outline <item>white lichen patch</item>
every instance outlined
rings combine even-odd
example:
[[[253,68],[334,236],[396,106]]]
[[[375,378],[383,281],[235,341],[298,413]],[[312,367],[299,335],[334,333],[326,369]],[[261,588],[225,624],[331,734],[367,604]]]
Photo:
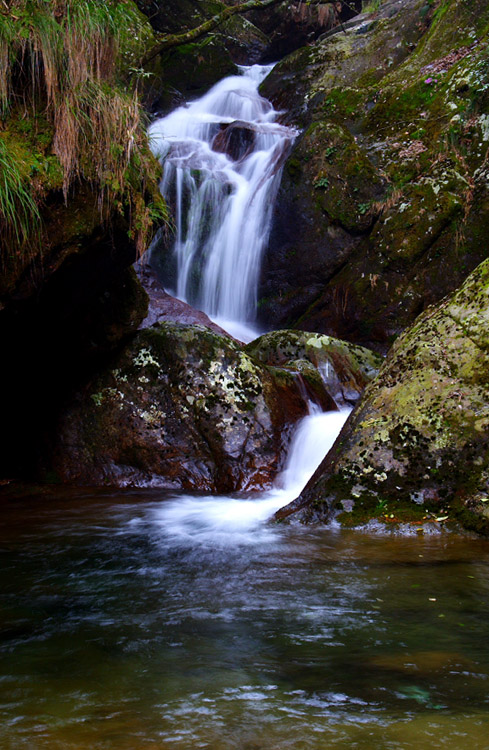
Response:
[[[154,405],[150,405],[152,406],[148,409],[141,409],[139,408],[136,410],[138,415],[147,425],[151,427],[160,426],[164,421],[165,417],[165,413],[163,412]]]
[[[479,125],[481,129],[482,133],[482,138],[484,142],[489,141],[489,114],[484,114],[479,117]]]
[[[133,362],[135,366],[141,367],[145,367],[151,365],[155,366],[160,370],[160,364],[153,356],[149,348],[142,348],[134,359]]]

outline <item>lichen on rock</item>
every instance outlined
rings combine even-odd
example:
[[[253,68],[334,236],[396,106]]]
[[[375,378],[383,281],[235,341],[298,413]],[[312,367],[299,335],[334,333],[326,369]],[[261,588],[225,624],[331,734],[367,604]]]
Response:
[[[67,408],[57,429],[54,468],[61,480],[84,484],[151,485],[224,492],[269,486],[281,465],[293,424],[307,412],[307,404],[292,374],[285,370],[269,368],[254,360],[231,339],[201,326],[165,322],[139,332],[128,346]]]
[[[371,382],[332,450],[303,494],[300,503],[303,519],[329,518],[340,513],[339,518],[347,523],[363,521],[393,511],[399,520],[430,514],[458,521],[467,528],[489,535],[489,519],[485,503],[489,494],[489,340],[488,333],[489,287],[489,261],[484,261],[454,294],[421,315],[412,327],[396,341],[377,377]],[[354,515],[344,513],[342,504],[344,500],[354,502]]]

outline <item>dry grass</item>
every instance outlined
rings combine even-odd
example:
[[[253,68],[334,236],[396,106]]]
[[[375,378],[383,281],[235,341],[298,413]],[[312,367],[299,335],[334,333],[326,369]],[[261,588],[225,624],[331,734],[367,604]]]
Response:
[[[320,27],[326,29],[332,28],[339,23],[339,15],[336,2],[320,2],[312,3],[299,0],[298,5],[292,5],[291,9],[296,20],[302,23],[315,23]]]

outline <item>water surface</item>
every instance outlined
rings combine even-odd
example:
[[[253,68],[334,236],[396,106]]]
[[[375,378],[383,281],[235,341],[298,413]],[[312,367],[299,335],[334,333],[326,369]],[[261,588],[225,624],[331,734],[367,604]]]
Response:
[[[0,513],[1,587],[1,748],[57,748],[137,750],[144,748],[275,749],[370,748],[487,748],[489,685],[488,625],[489,619],[489,549],[486,542],[443,535],[405,538],[331,529],[260,525],[249,530],[233,527],[213,540],[212,520],[185,518],[185,536],[180,533],[175,520],[180,499],[157,492],[63,492],[56,495],[5,502]],[[188,498],[184,501],[205,504],[207,498]]]

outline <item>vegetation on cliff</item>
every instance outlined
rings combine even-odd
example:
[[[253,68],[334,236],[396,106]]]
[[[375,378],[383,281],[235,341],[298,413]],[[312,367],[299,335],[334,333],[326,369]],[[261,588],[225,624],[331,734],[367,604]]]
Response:
[[[42,0],[9,0],[0,11],[0,158],[3,168],[0,189],[0,226],[2,241],[1,261],[5,264],[5,256],[22,255],[27,245],[40,236],[40,207],[49,191],[62,190],[66,202],[79,181],[90,185],[95,194],[101,216],[106,220],[116,209],[128,219],[129,230],[140,252],[145,248],[153,220],[166,220],[166,209],[156,187],[157,166],[149,150],[137,90],[137,76],[130,77],[148,39],[147,21],[131,1],[103,2],[99,0],[58,0],[49,3]]]
[[[487,82],[489,15],[487,2],[382,0],[372,13],[360,15],[343,31],[330,32],[313,45],[297,50],[276,67],[262,89],[278,108],[287,108],[286,121],[304,129],[286,166],[263,279],[261,313],[265,322],[320,331],[386,351],[394,339],[427,307],[453,291],[486,256],[488,190],[486,174],[488,98]],[[301,267],[290,262],[293,257],[302,257]]]

